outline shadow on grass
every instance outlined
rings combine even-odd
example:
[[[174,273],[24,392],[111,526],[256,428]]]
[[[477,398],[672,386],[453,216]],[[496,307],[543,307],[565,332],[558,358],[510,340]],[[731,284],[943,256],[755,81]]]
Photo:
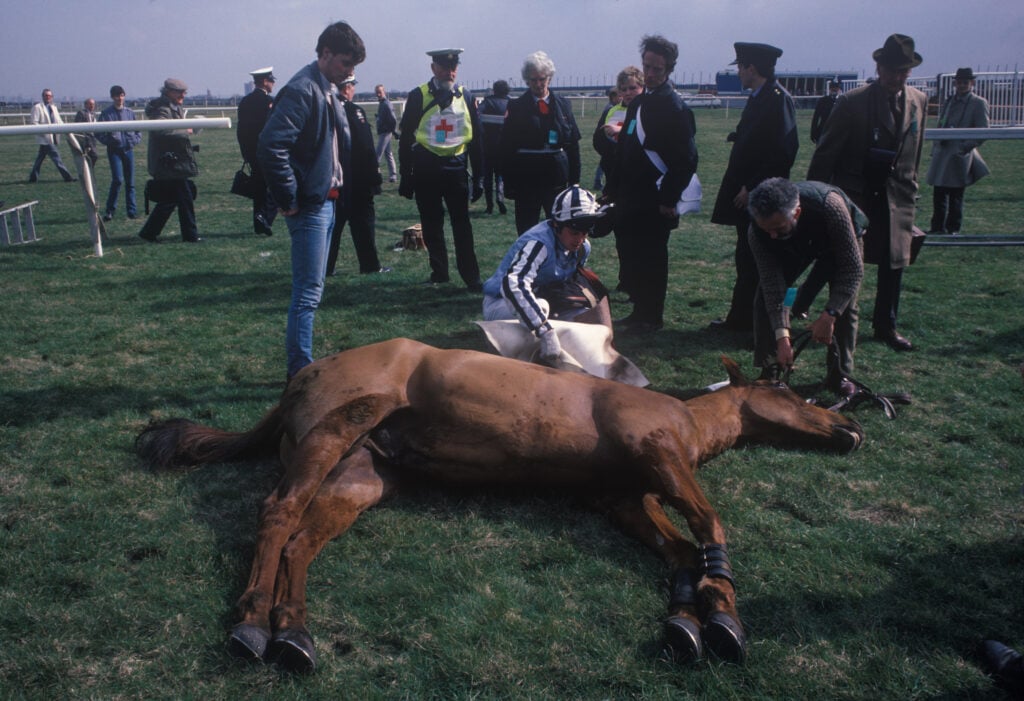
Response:
[[[1024,577],[1024,538],[1015,538],[972,547],[956,544],[939,544],[934,551],[910,553],[891,550],[888,544],[880,543],[874,556],[892,575],[892,583],[867,596],[840,596],[808,586],[790,587],[776,595],[742,598],[739,608],[751,628],[751,639],[768,639],[796,645],[818,640],[830,640],[837,651],[847,646],[871,648],[893,645],[903,648],[913,658],[954,655],[977,660],[978,645],[985,637],[1014,642],[1024,639],[1024,602],[1021,598],[1021,582]],[[849,571],[848,576],[855,579],[858,573]]]
[[[276,391],[281,389],[280,383],[243,382],[234,384],[229,388],[222,386],[212,386],[205,389],[191,388],[186,392],[170,388],[160,392],[149,392],[121,385],[99,387],[58,385],[35,390],[7,391],[0,395],[0,424],[20,428],[24,428],[63,419],[90,420],[104,419],[115,413],[131,411],[145,417],[155,408],[171,407],[172,412],[178,411],[185,416],[195,416],[197,408],[214,402],[233,401],[263,401],[268,396],[276,396]]]

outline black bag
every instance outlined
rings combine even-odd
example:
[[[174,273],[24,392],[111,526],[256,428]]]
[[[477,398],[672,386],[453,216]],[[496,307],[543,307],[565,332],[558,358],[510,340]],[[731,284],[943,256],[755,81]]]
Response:
[[[144,210],[147,216],[150,212],[149,202],[160,204],[177,204],[180,193],[178,183],[185,182],[194,201],[197,197],[198,190],[193,180],[163,180],[151,179],[146,182],[144,189]]]
[[[255,199],[259,194],[262,189],[262,183],[252,173],[252,168],[247,162],[243,162],[242,167],[235,173],[230,191],[231,193],[251,199]],[[245,170],[248,166],[248,172]]]
[[[910,253],[910,264],[914,264],[916,262],[918,255],[922,248],[926,238],[926,233],[915,225],[912,228],[912,233]]]

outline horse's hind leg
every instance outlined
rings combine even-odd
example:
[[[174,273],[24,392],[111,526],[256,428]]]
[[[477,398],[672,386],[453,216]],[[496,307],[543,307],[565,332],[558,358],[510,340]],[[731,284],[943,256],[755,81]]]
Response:
[[[317,662],[312,638],[306,627],[306,585],[309,565],[316,556],[329,541],[347,531],[361,513],[378,503],[394,486],[384,470],[375,467],[372,453],[365,448],[360,448],[340,462],[325,479],[304,513],[300,525],[283,549],[275,587],[275,605],[271,612],[271,622],[274,632],[267,657],[291,671],[311,672]]]
[[[344,404],[327,415],[300,440],[286,461],[285,473],[275,490],[266,499],[261,510],[255,553],[247,587],[236,605],[240,620],[231,633],[230,648],[233,655],[253,659],[262,659],[270,636],[269,614],[274,600],[274,586],[283,546],[297,529],[303,514],[326,476],[360,437],[370,430],[395,408],[394,401],[384,396],[368,395]]]

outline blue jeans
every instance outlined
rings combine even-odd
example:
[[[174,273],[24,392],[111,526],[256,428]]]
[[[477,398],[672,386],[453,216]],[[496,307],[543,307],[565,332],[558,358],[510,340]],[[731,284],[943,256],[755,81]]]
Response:
[[[137,213],[136,196],[134,182],[134,158],[132,150],[118,151],[108,148],[107,152],[111,173],[111,183],[105,208],[105,213],[111,215],[115,212],[120,189],[123,183],[126,187],[126,212],[129,217],[135,217]]]
[[[313,361],[312,351],[314,318],[323,293],[329,243],[334,220],[334,200],[326,200],[322,205],[305,208],[295,215],[284,217],[291,239],[292,277],[292,294],[287,318],[286,335],[287,373],[289,378]]]

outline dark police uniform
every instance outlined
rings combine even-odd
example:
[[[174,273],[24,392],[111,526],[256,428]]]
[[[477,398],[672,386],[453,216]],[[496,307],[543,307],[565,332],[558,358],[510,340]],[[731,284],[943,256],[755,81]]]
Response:
[[[359,272],[366,274],[384,271],[379,260],[375,239],[375,210],[374,197],[381,192],[382,177],[379,168],[372,131],[364,110],[353,101],[343,100],[342,105],[348,122],[350,137],[350,147],[342,152],[342,166],[345,180],[336,206],[335,221],[328,253],[327,275],[334,275],[342,231],[348,223],[359,266]]]
[[[737,209],[732,201],[744,186],[748,192],[769,177],[788,177],[799,147],[795,108],[792,97],[776,80],[770,79],[747,101],[734,135],[734,143],[711,218],[712,223],[735,226],[737,233],[735,256],[736,274],[730,310],[724,324],[728,328],[744,332],[752,330],[753,316],[753,301],[758,282],[757,268],[749,249],[746,236],[750,221],[746,208]],[[737,63],[754,63],[762,75],[773,72],[776,60],[783,50],[763,44],[735,43]]]
[[[256,190],[258,194],[253,198],[253,226],[256,233],[272,235],[271,226],[277,214],[277,207],[267,188],[263,172],[256,158],[257,146],[260,134],[268,118],[273,105],[273,100],[267,92],[257,87],[240,101],[237,110],[237,129],[236,134],[243,159],[251,165],[253,177],[257,184]],[[274,79],[272,68],[268,67],[251,73],[255,82],[267,78]]]

